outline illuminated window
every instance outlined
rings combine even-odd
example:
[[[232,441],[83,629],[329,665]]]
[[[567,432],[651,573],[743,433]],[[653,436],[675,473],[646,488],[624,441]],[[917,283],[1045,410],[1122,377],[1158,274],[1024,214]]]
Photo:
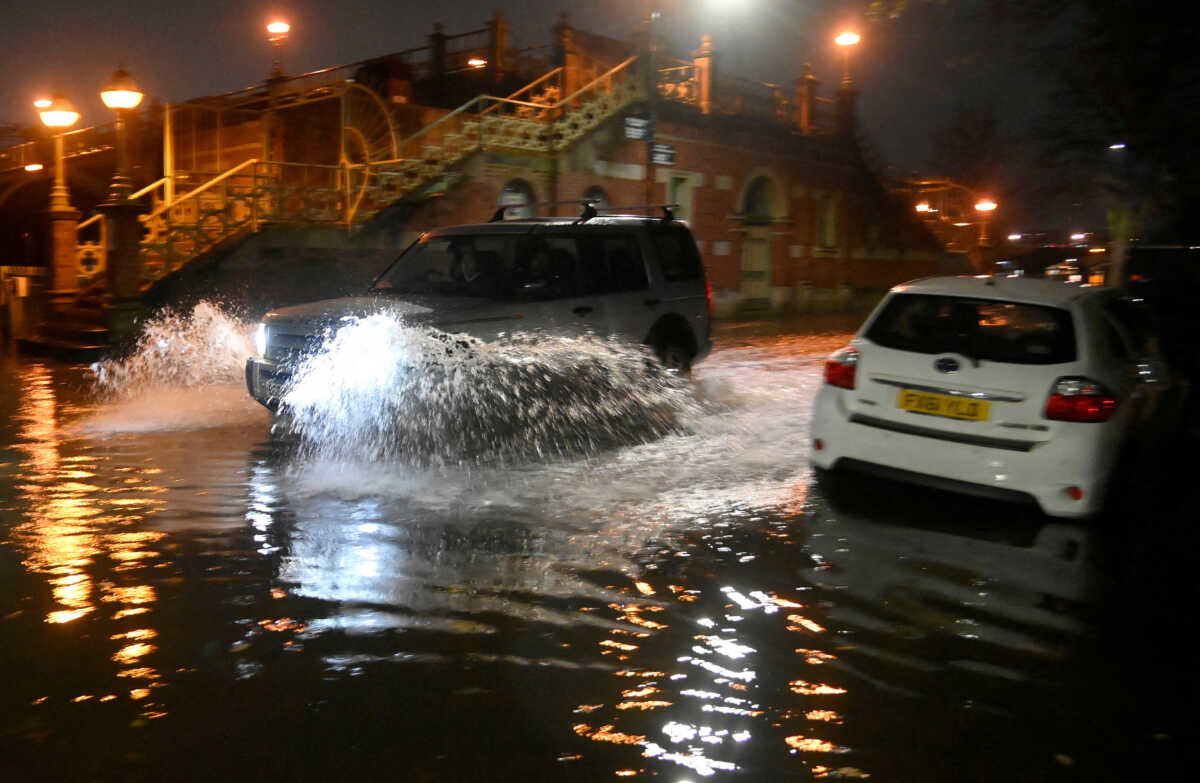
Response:
[[[533,203],[535,204],[533,190],[528,183],[520,179],[514,179],[505,184],[498,199],[497,206],[506,208],[505,219],[522,219],[534,217]]]

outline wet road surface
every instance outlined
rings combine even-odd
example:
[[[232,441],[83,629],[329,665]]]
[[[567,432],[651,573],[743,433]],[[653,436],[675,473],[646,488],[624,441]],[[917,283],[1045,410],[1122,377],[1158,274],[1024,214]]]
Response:
[[[239,343],[209,323],[183,336],[189,372],[156,376],[128,366],[116,393],[100,400],[88,370],[7,355],[0,397],[0,779],[131,781],[188,780],[732,780],[1023,781],[1157,779],[1181,764],[1192,742],[1194,549],[1183,501],[1133,495],[1119,518],[1083,525],[1054,523],[1033,511],[863,480],[834,505],[813,485],[808,462],[808,417],[823,357],[846,341],[853,322],[726,326],[686,387],[694,402],[667,436],[577,455],[515,463],[402,465],[299,453],[288,439],[271,435],[269,415],[246,397],[237,375]]]

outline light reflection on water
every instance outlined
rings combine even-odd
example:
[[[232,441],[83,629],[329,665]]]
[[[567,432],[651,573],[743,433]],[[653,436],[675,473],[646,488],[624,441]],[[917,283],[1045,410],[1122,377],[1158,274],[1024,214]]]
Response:
[[[1071,605],[1086,603],[1091,589],[1087,559],[1065,562],[1052,544],[1070,531],[1050,531],[1043,548],[990,544],[834,509],[810,489],[807,464],[808,402],[819,378],[820,359],[841,337],[789,345],[753,341],[719,352],[695,372],[694,391],[706,404],[687,432],[586,457],[511,467],[477,466],[397,470],[350,460],[296,462],[288,444],[267,438],[267,416],[231,383],[165,389],[141,385],[137,394],[103,402],[73,401],[70,386],[43,364],[20,365],[10,450],[18,462],[5,471],[3,544],[34,579],[27,604],[40,608],[37,625],[17,619],[0,626],[0,642],[12,643],[19,621],[21,642],[80,663],[87,674],[69,684],[43,679],[26,690],[26,711],[55,710],[44,731],[69,735],[64,711],[128,705],[124,719],[194,727],[222,720],[208,694],[215,684],[254,723],[275,713],[271,698],[260,693],[299,692],[311,695],[311,721],[320,706],[349,700],[398,732],[432,743],[462,723],[485,727],[544,750],[525,778],[668,775],[742,779],[841,778],[903,779],[900,752],[931,760],[943,745],[928,735],[908,748],[891,746],[883,734],[930,712],[954,714],[969,700],[986,716],[979,725],[1022,720],[1023,699],[1010,700],[997,682],[1044,685],[1087,629]],[[263,750],[235,740],[239,754],[301,752],[312,770],[361,769],[334,749],[300,748],[287,726],[257,738]],[[75,730],[97,755],[112,735],[85,727]],[[422,761],[422,740],[409,747],[413,764],[456,768],[452,759]],[[457,748],[464,758],[486,757],[498,751],[469,741]],[[407,707],[409,693],[441,696],[422,710]],[[133,735],[117,734],[113,753],[124,753],[140,743]],[[352,710],[336,714],[373,737]],[[365,754],[384,751],[366,739]]]

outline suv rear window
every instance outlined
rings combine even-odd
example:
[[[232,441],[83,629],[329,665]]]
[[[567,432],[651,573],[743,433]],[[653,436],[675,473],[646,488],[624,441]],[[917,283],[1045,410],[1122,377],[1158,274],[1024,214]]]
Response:
[[[921,294],[896,294],[889,301],[867,331],[866,338],[884,347],[926,354],[956,353],[976,359],[1017,364],[1054,364],[1072,361],[1076,358],[1075,334],[1070,313],[1060,308],[1024,303],[962,297]]]
[[[696,280],[703,276],[703,266],[694,240],[690,232],[682,226],[671,226],[652,229],[651,234],[660,263],[665,281],[670,282]]]

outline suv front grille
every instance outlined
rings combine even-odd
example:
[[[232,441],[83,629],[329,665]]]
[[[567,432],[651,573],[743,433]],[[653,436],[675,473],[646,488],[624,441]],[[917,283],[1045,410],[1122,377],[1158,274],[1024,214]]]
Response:
[[[268,360],[279,362],[296,360],[319,349],[323,341],[322,337],[313,335],[281,333],[269,328],[266,356]]]

